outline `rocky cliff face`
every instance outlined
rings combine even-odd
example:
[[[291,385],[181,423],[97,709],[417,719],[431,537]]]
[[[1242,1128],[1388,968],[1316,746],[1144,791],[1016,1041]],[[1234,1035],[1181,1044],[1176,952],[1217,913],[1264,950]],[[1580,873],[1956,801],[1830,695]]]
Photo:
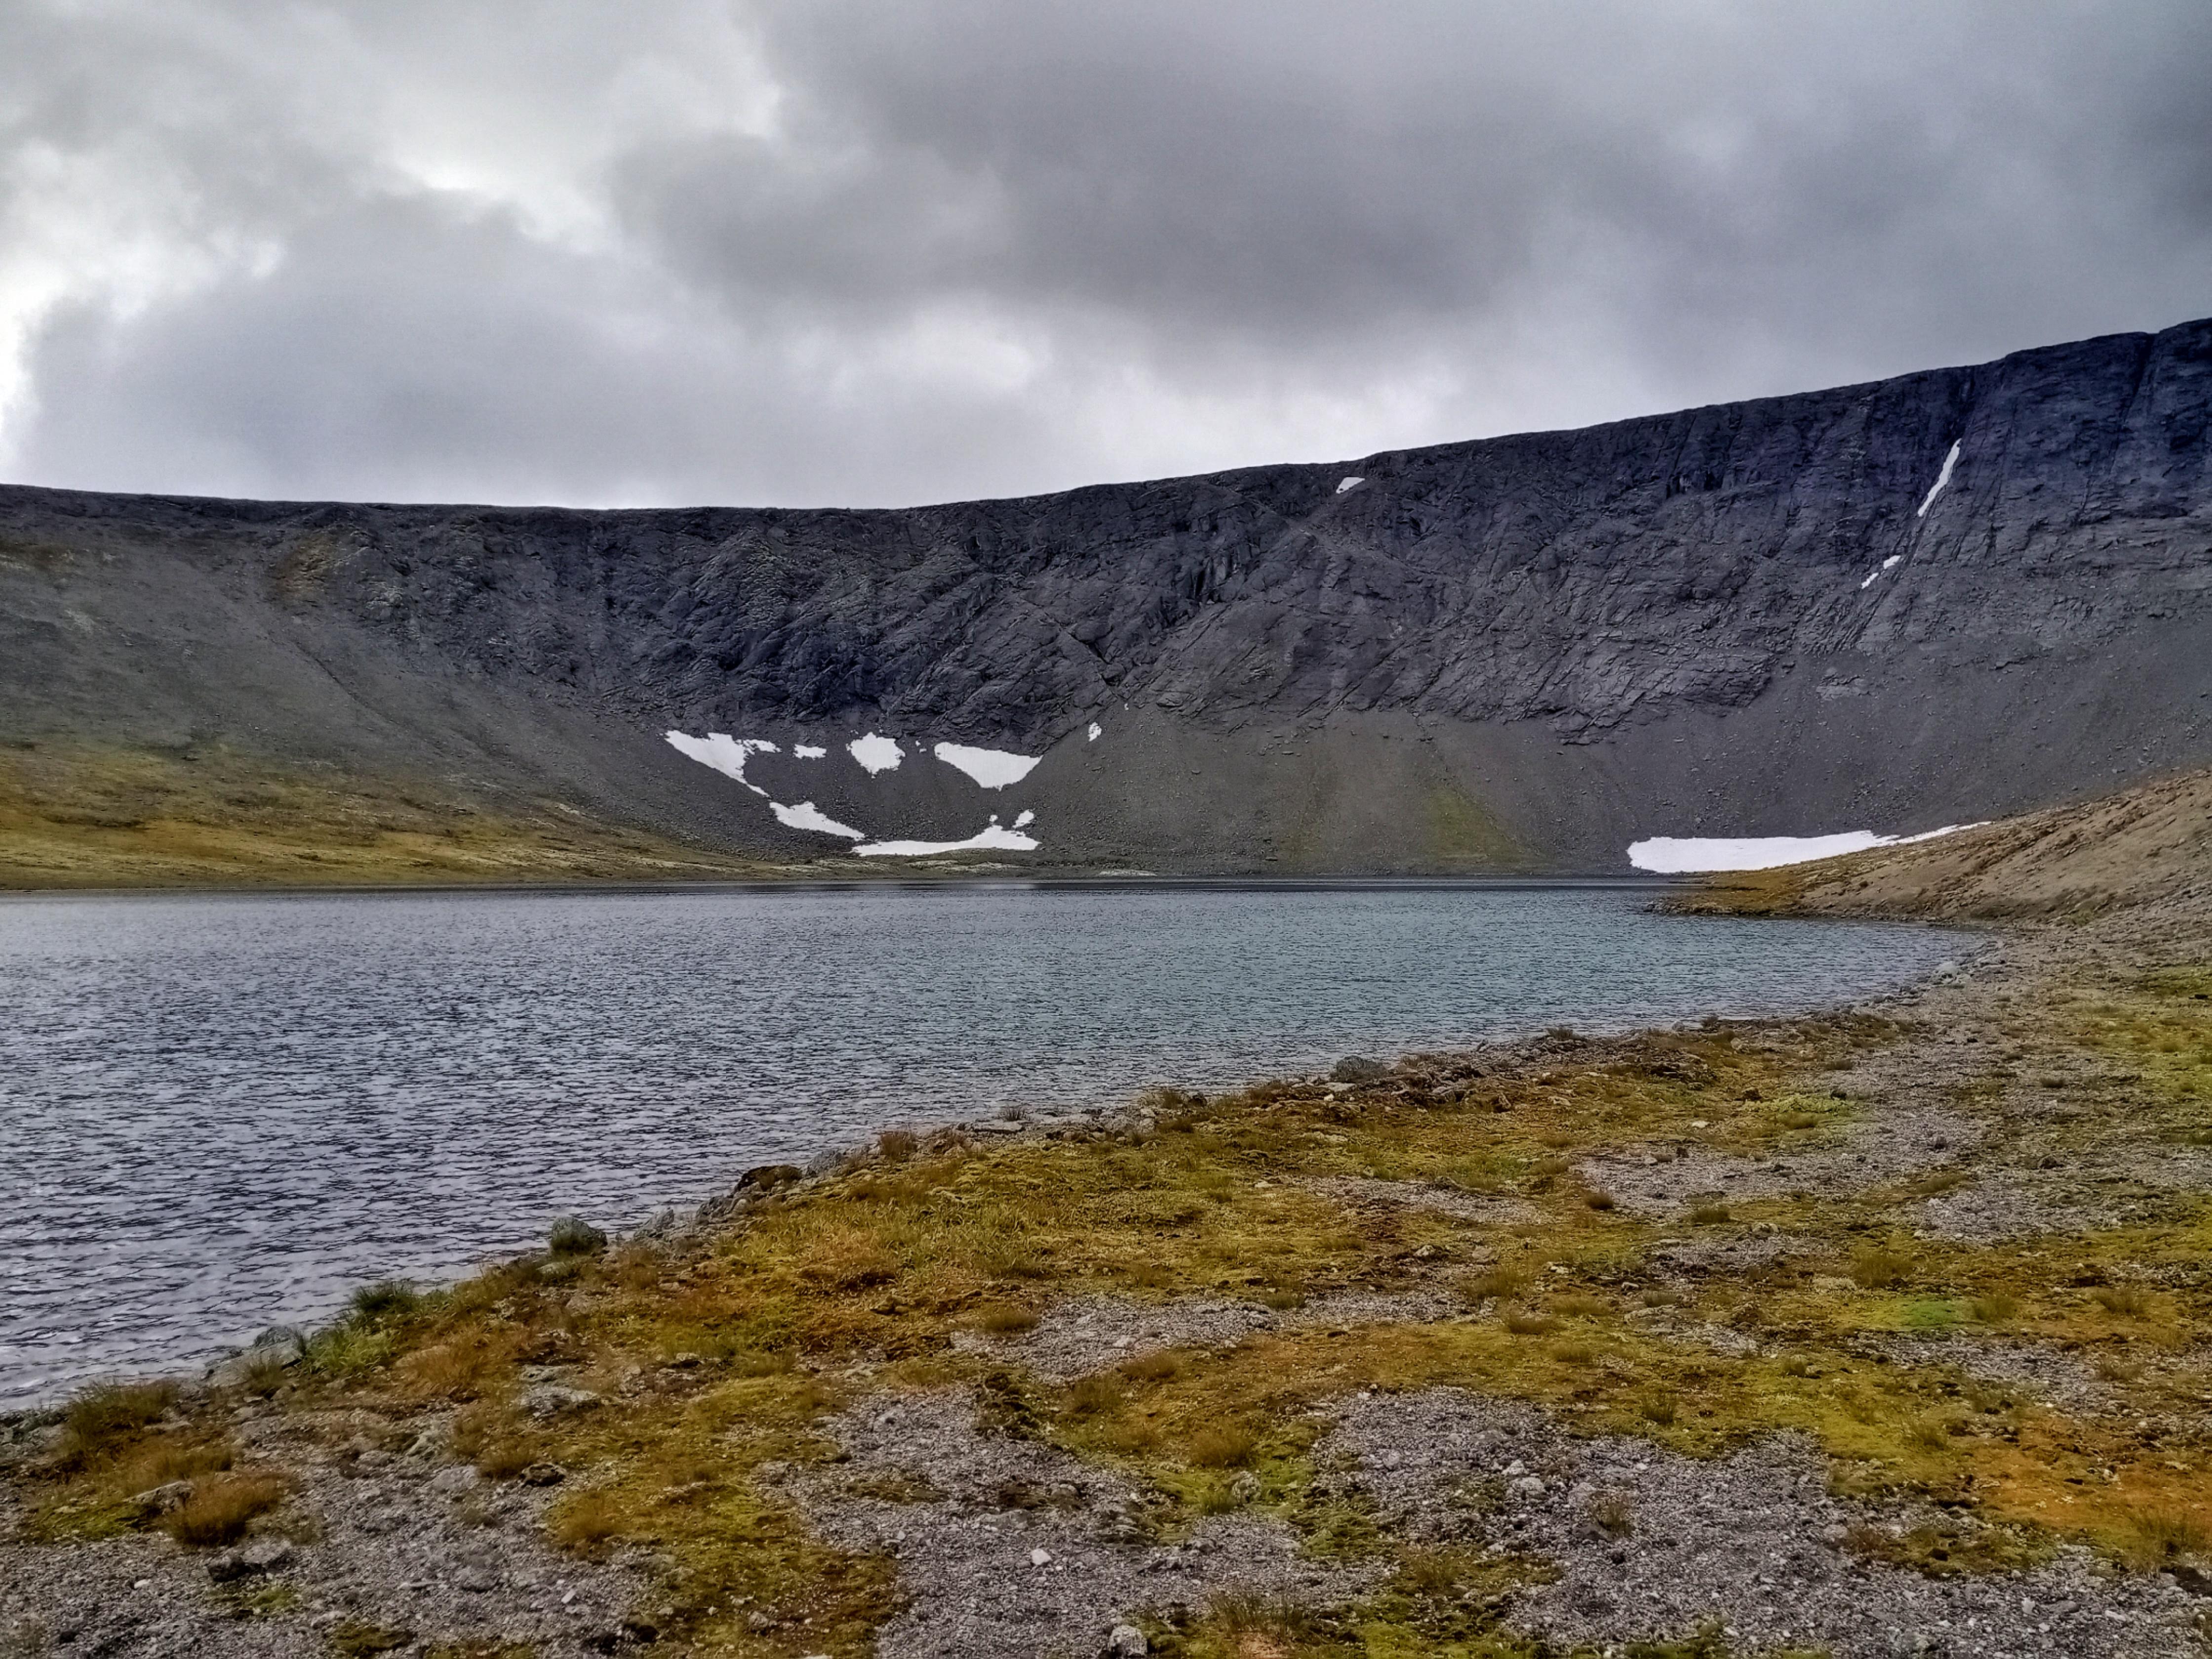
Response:
[[[2160,768],[2212,761],[2212,321],[2019,354],[1996,363],[1600,427],[1022,499],[892,511],[576,511],[230,502],[0,489],[0,715],[13,738],[242,750],[301,766],[422,773],[454,790],[529,794],[730,845],[791,854],[842,852],[848,840],[781,823],[767,804],[800,801],[870,836],[957,836],[1033,811],[1037,862],[1189,869],[1617,868],[1637,836],[1913,830],[2087,793]],[[927,753],[942,740],[1044,756],[1021,783],[987,791]],[[738,785],[663,744],[665,727],[770,739]],[[842,746],[869,730],[904,740],[906,763],[871,774]]]

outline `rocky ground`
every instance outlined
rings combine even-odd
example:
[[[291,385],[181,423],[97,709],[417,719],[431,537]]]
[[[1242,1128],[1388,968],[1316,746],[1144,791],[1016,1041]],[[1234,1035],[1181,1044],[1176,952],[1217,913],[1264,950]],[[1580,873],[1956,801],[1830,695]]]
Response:
[[[9,1425],[0,1559],[0,1654],[29,1655],[1069,1655],[1732,1654],[2186,1656],[2212,1652],[2212,907],[2185,893],[2090,921],[1961,937],[1958,966],[1913,992],[1835,1015],[1589,1041],[1570,1035],[1278,1084],[1226,1100],[1161,1091],[1123,1114],[886,1140],[814,1174],[766,1170],[690,1225],[608,1249],[585,1237],[438,1296],[370,1295],[340,1328],[240,1360],[172,1399],[104,1397]],[[274,1481],[228,1531],[182,1519],[252,1480]]]

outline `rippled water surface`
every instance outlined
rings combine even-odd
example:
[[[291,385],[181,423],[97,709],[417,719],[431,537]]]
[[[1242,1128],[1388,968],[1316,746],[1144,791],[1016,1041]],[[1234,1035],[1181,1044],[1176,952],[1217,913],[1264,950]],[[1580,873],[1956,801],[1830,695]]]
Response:
[[[1461,1045],[1564,1024],[1590,1030],[1820,1004],[1911,978],[1958,950],[1955,939],[1913,928],[1649,916],[1649,892],[1614,888],[1047,888],[1006,886],[411,896],[36,897],[0,902],[0,1402],[37,1397],[107,1370],[177,1367],[276,1322],[321,1317],[367,1277],[447,1274],[526,1244],[566,1210],[616,1228],[722,1189],[744,1166],[851,1141],[884,1124],[978,1115],[1009,1101],[1039,1106],[1102,1104],[1157,1080],[1214,1087],[1361,1053]]]

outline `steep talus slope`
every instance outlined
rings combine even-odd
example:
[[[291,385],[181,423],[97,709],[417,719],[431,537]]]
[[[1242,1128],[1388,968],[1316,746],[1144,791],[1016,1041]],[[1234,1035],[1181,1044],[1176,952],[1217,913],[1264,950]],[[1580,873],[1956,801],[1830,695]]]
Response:
[[[1615,868],[1638,836],[1912,830],[2078,797],[2162,769],[2212,761],[2211,322],[2022,353],[1993,364],[1563,432],[1006,501],[897,510],[567,510],[259,503],[0,489],[0,738],[335,769],[463,802],[539,802],[715,845],[793,857],[842,853],[844,842],[776,824],[764,799],[665,747],[664,726],[775,739],[747,780],[873,834],[956,837],[1033,811],[1041,862],[1194,869]],[[940,739],[1045,755],[1022,783],[987,793],[926,754]],[[869,729],[905,738],[913,762],[872,776],[839,746]]]

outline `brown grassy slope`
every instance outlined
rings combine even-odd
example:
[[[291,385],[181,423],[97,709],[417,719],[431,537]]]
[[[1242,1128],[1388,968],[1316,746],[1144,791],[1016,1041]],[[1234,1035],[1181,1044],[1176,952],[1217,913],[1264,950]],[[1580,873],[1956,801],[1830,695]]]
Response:
[[[2212,901],[2212,772],[2198,771],[2163,778],[2095,801],[2051,808],[1931,840],[1772,870],[1717,875],[1672,903],[1671,908],[1698,913],[1905,915],[1948,919],[2016,917],[2081,918],[2136,904],[2200,905]]]
[[[436,780],[324,775],[222,750],[173,752],[41,744],[0,749],[0,889],[282,885],[346,885],[752,878],[787,873],[773,866],[595,820],[552,800],[473,800]]]

